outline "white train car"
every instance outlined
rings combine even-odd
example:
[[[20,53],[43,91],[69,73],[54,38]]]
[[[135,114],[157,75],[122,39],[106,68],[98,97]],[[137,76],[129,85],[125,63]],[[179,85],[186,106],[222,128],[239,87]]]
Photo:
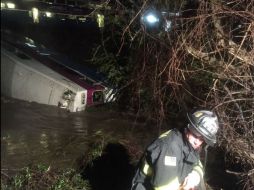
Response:
[[[1,94],[18,99],[29,101],[33,101],[38,103],[50,105],[59,106],[67,109],[71,112],[81,111],[85,109],[87,102],[87,90],[73,82],[56,72],[32,58],[28,56],[21,51],[14,47],[5,44],[5,46],[1,46]]]

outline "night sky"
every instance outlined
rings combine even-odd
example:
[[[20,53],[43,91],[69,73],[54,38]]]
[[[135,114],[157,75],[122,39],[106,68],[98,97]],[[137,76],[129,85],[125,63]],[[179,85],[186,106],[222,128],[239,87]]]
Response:
[[[82,21],[68,19],[62,20],[63,16],[56,15],[55,17],[49,18],[42,16],[40,18],[39,23],[34,23],[32,17],[30,17],[28,11],[10,10],[1,10],[1,30],[7,29],[19,34],[26,36],[32,39],[36,42],[43,44],[45,47],[66,55],[74,60],[74,61],[82,63],[86,62],[90,58],[92,54],[92,50],[100,41],[100,32],[95,19],[91,17],[87,18],[85,22],[80,22]]]

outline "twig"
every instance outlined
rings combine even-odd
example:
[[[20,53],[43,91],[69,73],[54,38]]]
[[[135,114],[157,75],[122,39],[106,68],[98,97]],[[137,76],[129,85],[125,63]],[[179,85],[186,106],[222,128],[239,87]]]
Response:
[[[1,175],[3,175],[9,179],[11,179],[11,177],[7,174],[5,172],[1,171]]]

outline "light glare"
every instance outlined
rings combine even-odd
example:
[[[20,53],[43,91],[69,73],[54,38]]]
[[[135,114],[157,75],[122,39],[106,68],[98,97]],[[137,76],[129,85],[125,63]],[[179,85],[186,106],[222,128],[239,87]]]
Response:
[[[7,4],[6,2],[6,4],[8,8],[13,9],[15,8],[15,4],[13,3],[8,2]]]
[[[155,22],[159,22],[159,20],[155,15],[151,14],[150,14],[146,16],[147,23],[148,22],[152,24],[157,23]]]
[[[36,46],[32,44],[28,43],[24,43],[30,47],[35,48]]]
[[[39,12],[38,8],[34,8],[36,7],[32,8],[32,15],[34,23],[39,23]]]
[[[97,14],[97,20],[98,26],[99,28],[103,28],[104,26],[104,15],[100,14]]]
[[[48,16],[49,18],[52,17],[52,13],[50,12],[45,12],[47,18]]]

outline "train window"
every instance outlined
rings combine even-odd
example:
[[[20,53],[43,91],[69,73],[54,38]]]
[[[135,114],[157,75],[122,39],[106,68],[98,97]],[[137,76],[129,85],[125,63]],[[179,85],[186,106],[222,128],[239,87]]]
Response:
[[[103,91],[95,91],[93,94],[93,102],[103,102],[104,100],[104,98]]]
[[[85,93],[82,93],[81,96],[81,104],[85,104],[86,97]]]

